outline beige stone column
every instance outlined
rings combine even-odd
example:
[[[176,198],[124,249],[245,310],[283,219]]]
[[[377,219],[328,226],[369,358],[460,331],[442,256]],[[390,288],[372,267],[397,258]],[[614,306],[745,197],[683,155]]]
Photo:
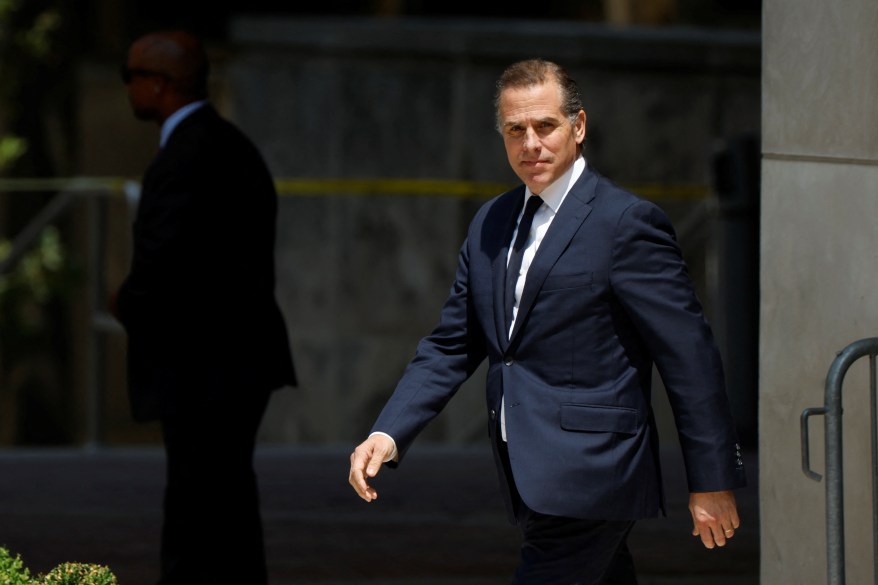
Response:
[[[763,11],[763,137],[761,243],[760,424],[761,582],[765,584],[826,584],[825,482],[808,480],[801,471],[800,414],[804,408],[823,405],[826,373],[837,352],[857,339],[878,336],[878,4],[873,0],[765,0]],[[866,358],[850,369],[844,389],[844,484],[846,535],[846,584],[873,584],[869,406]],[[825,470],[822,417],[811,418],[811,467],[821,473]]]

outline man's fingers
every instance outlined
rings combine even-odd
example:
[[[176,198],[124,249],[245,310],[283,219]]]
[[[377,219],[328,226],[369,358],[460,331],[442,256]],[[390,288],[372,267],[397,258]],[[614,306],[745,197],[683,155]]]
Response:
[[[693,521],[693,536],[700,536],[705,547],[709,549],[725,546],[728,540],[734,536],[735,529],[740,525],[733,493],[729,491],[715,492],[694,493],[690,494],[690,511]]]
[[[376,498],[377,494],[374,489],[369,486],[366,477],[366,471],[371,459],[371,451],[365,442],[355,449],[351,456],[351,465],[349,475],[349,482],[361,498],[368,502]],[[375,473],[370,476],[374,477]]]
[[[393,446],[392,442],[385,437],[377,436],[371,436],[357,447],[351,455],[351,465],[349,475],[349,482],[360,497],[369,503],[378,497],[377,491],[369,485],[368,479],[376,476],[385,460],[392,452]]]
[[[382,465],[387,454],[383,452],[379,453],[377,450],[373,450],[371,457],[368,462],[368,464],[366,467],[366,473],[370,478],[375,477],[378,473]]]
[[[709,527],[701,526],[700,528],[697,522],[692,532],[693,536],[700,536],[702,542],[705,547],[709,549],[713,549],[717,544],[715,541],[714,536],[712,532]]]
[[[716,546],[721,547],[726,546],[727,538],[721,526],[716,526],[714,529],[712,526],[711,530],[712,538]]]
[[[725,546],[727,539],[731,537],[715,524],[710,522],[701,522],[693,518],[695,525],[692,532],[693,536],[700,536],[703,544],[706,548],[711,549]]]

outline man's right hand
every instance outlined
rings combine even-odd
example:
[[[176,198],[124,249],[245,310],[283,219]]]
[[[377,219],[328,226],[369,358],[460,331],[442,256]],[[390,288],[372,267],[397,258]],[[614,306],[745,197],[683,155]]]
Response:
[[[394,443],[388,436],[380,434],[373,434],[356,448],[351,456],[351,464],[349,476],[349,482],[360,497],[369,503],[378,497],[377,491],[367,483],[367,478],[374,478],[378,473],[382,465],[393,453],[395,449]]]

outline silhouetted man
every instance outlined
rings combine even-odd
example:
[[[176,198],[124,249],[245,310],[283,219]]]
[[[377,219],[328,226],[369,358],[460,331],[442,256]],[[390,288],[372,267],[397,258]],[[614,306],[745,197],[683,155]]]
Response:
[[[257,484],[252,462],[257,432],[272,390],[296,383],[285,323],[275,299],[274,247],[277,200],[273,180],[257,149],[236,127],[220,117],[207,100],[208,60],[200,40],[184,31],[150,33],[132,43],[122,74],[135,116],[160,125],[160,151],[145,172],[133,233],[133,257],[130,271],[115,299],[115,312],[127,331],[129,394],[136,421],[160,420],[167,457],[167,478],[161,548],[161,585],[206,584],[262,585],[267,581]]]

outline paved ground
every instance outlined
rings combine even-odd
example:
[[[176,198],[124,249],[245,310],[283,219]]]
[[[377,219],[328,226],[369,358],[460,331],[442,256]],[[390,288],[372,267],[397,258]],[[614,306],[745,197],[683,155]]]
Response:
[[[490,453],[484,448],[413,447],[401,469],[384,471],[379,478],[380,499],[370,505],[358,499],[347,483],[349,447],[294,448],[265,446],[258,451],[257,469],[260,479],[271,585],[506,585],[515,563],[518,541],[516,529],[507,524],[497,490]],[[156,448],[108,448],[90,451],[29,449],[0,451],[0,545],[20,555],[32,572],[45,572],[63,561],[91,562],[110,566],[122,585],[153,585],[156,572],[164,455]],[[751,485],[737,494],[744,523],[730,546],[708,552],[691,536],[684,477],[678,453],[670,450],[664,455],[670,517],[639,522],[629,541],[638,566],[641,585],[758,585],[759,543],[756,455],[745,456]]]

